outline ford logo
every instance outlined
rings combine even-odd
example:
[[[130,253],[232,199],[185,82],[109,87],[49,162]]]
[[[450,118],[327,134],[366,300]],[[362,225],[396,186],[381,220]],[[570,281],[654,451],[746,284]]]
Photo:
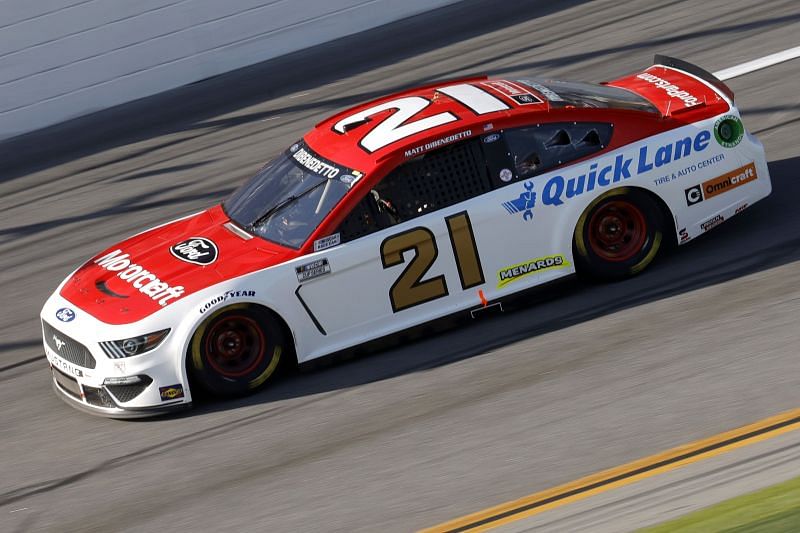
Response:
[[[63,322],[69,322],[73,320],[76,316],[74,311],[68,308],[62,308],[57,311],[55,316],[59,320]]]
[[[214,242],[206,238],[200,237],[193,237],[176,244],[169,249],[172,255],[183,261],[203,266],[211,264],[216,260],[218,253],[218,249]]]

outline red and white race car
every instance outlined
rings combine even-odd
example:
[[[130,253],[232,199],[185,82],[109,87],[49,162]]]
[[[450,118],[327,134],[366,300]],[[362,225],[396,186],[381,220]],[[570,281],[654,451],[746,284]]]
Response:
[[[99,253],[69,276],[46,302],[41,313],[45,352],[52,368],[55,389],[69,404],[109,416],[142,416],[191,403],[190,383],[218,395],[238,395],[265,385],[283,360],[305,362],[444,316],[489,305],[509,295],[575,272],[616,280],[642,271],[656,256],[666,239],[684,244],[770,194],[771,185],[762,144],[744,130],[730,90],[714,76],[691,64],[657,55],[656,64],[641,72],[601,84],[529,79],[492,79],[481,77],[436,83],[379,99],[329,117],[271,162],[221,204],[141,233]]]

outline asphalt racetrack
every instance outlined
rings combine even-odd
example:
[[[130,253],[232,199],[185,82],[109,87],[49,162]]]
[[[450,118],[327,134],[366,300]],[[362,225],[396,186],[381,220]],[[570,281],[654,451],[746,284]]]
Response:
[[[800,406],[800,209],[800,60],[790,61],[730,80],[747,127],[766,145],[774,194],[719,228],[664,257],[637,279],[610,285],[585,285],[573,279],[530,297],[530,303],[517,310],[318,371],[291,375],[266,391],[240,401],[205,404],[180,416],[131,422],[95,418],[71,409],[53,394],[41,344],[38,310],[61,279],[95,252],[137,231],[214,204],[322,117],[345,106],[388,91],[435,79],[480,73],[604,81],[650,65],[654,52],[679,57],[715,71],[799,45],[800,9],[795,0],[629,1],[469,1],[416,18],[0,145],[0,278],[2,282],[0,325],[0,531],[72,531],[408,531],[425,527]]]

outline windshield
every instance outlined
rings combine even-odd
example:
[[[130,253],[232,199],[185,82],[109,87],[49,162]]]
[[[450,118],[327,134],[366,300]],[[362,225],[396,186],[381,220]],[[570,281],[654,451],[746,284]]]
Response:
[[[285,246],[299,248],[356,181],[362,177],[361,173],[338,165],[319,156],[301,141],[293,145],[284,153],[268,163],[254,176],[230,196],[223,204],[224,209],[233,221],[256,235]]]
[[[550,80],[539,80],[523,79],[518,81],[536,90],[548,99],[552,107],[563,107],[568,106],[602,108],[629,109],[658,113],[657,109],[648,101],[642,97],[630,91],[621,88],[580,82],[569,82]]]

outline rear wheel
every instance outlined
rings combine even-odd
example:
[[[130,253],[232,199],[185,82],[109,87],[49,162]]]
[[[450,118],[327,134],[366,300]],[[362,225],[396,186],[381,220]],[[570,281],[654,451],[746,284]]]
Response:
[[[221,309],[210,315],[198,328],[192,338],[189,350],[189,369],[195,383],[211,394],[226,397],[239,396],[255,390],[267,382],[277,369],[283,355],[286,351],[284,334],[274,315],[261,308],[245,304],[239,304]]]
[[[646,192],[630,188],[620,188],[605,193],[590,204],[580,217],[574,233],[574,252],[577,270],[581,273],[599,279],[622,279],[639,273],[655,258],[662,244],[664,220],[660,208]]]

